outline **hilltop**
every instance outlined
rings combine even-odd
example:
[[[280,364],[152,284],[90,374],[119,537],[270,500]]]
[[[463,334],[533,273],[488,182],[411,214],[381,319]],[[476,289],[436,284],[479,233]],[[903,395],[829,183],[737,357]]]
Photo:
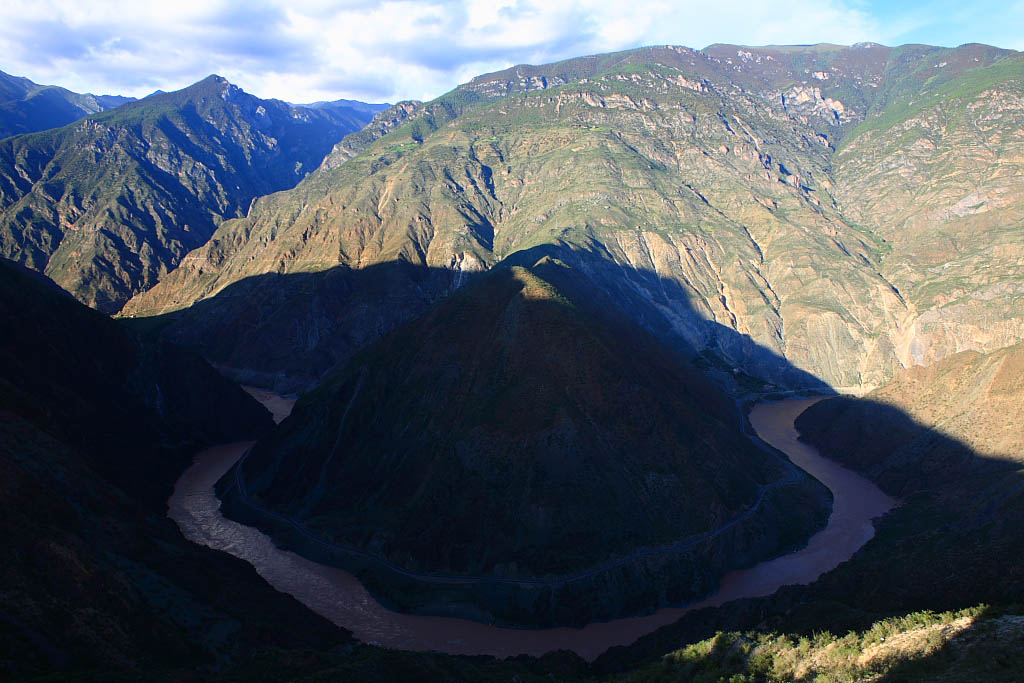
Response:
[[[582,623],[704,596],[726,571],[801,545],[827,518],[828,494],[823,487],[752,444],[742,432],[738,407],[676,354],[628,321],[613,303],[592,298],[593,283],[580,272],[547,256],[535,263],[498,268],[465,286],[447,300],[358,353],[346,367],[300,400],[291,416],[220,482],[227,514],[267,528],[284,545],[354,570],[389,604],[420,612],[463,614],[517,624]],[[285,515],[325,541],[371,553],[379,562],[344,552],[330,553],[274,516]],[[481,581],[431,581],[437,576],[483,577]]]

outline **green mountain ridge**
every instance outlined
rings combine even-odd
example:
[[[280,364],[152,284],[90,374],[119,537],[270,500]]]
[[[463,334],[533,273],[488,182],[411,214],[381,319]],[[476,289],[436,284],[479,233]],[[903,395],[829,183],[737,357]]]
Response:
[[[356,350],[342,344],[326,364],[319,355],[303,368],[247,359],[244,368],[212,347],[241,333],[237,318],[214,320],[187,308],[199,300],[213,301],[232,284],[260,274],[314,273],[401,261],[423,270],[450,269],[453,281],[491,267],[519,250],[549,243],[589,255],[592,279],[606,292],[634,299],[639,323],[671,343],[708,350],[769,385],[796,386],[785,370],[790,364],[841,390],[863,392],[886,382],[898,367],[926,363],[963,349],[992,350],[1022,338],[1020,297],[992,295],[1018,285],[1013,219],[1021,206],[1015,189],[1020,54],[985,46],[753,48],[716,45],[700,51],[679,47],[655,47],[485,74],[424,106],[409,104],[404,119],[376,140],[342,151],[292,190],[260,199],[244,219],[226,222],[164,282],[128,303],[125,316],[167,315],[166,334],[233,368],[276,379],[279,387],[304,387]],[[900,170],[855,149],[882,135],[895,152],[915,143],[902,131],[949,106],[965,113],[926,150],[920,180],[941,186],[948,227],[923,227],[918,240],[902,240],[871,213],[915,209]],[[908,282],[903,264],[920,260],[938,233],[978,227],[1002,244],[953,307]],[[370,324],[374,336],[425,310],[425,302],[448,295],[445,287],[423,289],[412,279],[393,294],[399,306]],[[315,317],[286,318],[245,337],[253,351],[325,328]],[[954,250],[938,250],[932,288],[956,292],[960,282],[942,275],[945,264],[976,265]],[[941,170],[961,147],[990,150],[985,166],[958,165],[947,177]],[[976,193],[997,197],[999,222],[975,220],[969,197]],[[930,88],[946,95],[897,120],[889,116]],[[373,297],[347,287],[333,294],[353,308],[369,305]],[[997,312],[1002,321],[992,334],[980,332]],[[758,348],[768,349],[787,363],[768,363]],[[869,183],[863,165],[873,158],[878,165]],[[979,127],[977,116],[1002,116]]]
[[[178,92],[157,94],[61,128],[0,140],[0,254],[45,273],[80,300],[107,313],[114,313],[133,295],[153,285],[190,251],[205,243],[221,221],[243,215],[256,197],[291,187],[316,166],[343,135],[360,129],[373,115],[346,107],[302,108],[250,96],[220,77],[213,76]]]
[[[130,97],[107,95],[78,94],[57,86],[39,85],[27,79],[0,72],[0,139],[15,135],[40,131],[65,125],[89,115],[115,108],[134,99]]]

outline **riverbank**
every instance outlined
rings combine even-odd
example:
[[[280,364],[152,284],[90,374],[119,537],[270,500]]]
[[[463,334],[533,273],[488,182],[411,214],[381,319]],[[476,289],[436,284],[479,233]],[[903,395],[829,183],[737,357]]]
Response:
[[[770,595],[783,585],[809,583],[847,559],[872,536],[872,519],[886,512],[895,503],[867,480],[827,460],[810,447],[798,441],[793,421],[814,399],[793,399],[756,405],[751,413],[751,423],[758,434],[831,489],[835,506],[826,528],[814,535],[804,549],[726,575],[714,595],[682,608],[664,608],[648,615],[591,623],[582,628],[517,629],[501,628],[463,619],[415,615],[391,611],[379,604],[356,578],[345,571],[316,563],[279,548],[261,531],[224,518],[212,486],[251,445],[243,442],[210,449],[199,454],[194,465],[180,478],[169,504],[169,513],[189,540],[224,551],[250,562],[272,586],[293,596],[364,642],[408,650],[433,650],[454,654],[508,657],[523,654],[538,656],[556,650],[571,650],[590,662],[610,647],[629,644],[644,635],[673,622],[690,611],[742,598]]]

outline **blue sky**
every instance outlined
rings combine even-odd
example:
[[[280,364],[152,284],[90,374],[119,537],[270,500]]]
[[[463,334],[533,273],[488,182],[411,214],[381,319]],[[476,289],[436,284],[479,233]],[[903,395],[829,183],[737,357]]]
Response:
[[[954,46],[969,42],[980,42],[1024,51],[1024,2],[1011,0],[1000,2],[981,0],[973,2],[946,0],[933,0],[925,2],[874,1],[861,3],[863,10],[877,20],[881,30],[890,33],[890,44],[917,43]]]
[[[82,92],[142,96],[156,89],[175,90],[216,72],[256,95],[302,102],[343,97],[372,101],[432,98],[478,74],[520,63],[538,63],[649,44],[678,44],[699,48],[717,41],[751,45],[827,42],[845,44],[869,40],[889,45],[916,42],[952,46],[975,41],[1024,51],[1024,0],[885,2],[878,0],[628,0],[426,0],[381,2],[368,0],[176,0],[166,3],[117,0],[4,0],[0,5],[0,70]]]

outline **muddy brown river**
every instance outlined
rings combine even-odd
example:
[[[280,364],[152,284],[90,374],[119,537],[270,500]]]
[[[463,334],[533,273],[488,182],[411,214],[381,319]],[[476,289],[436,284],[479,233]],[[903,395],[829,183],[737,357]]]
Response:
[[[229,553],[250,563],[266,581],[367,643],[407,650],[434,650],[452,654],[505,656],[536,655],[567,648],[590,662],[610,647],[630,644],[642,636],[675,621],[689,611],[738,599],[770,595],[784,585],[809,583],[851,557],[874,533],[872,521],[897,504],[870,481],[820,455],[815,448],[799,441],[793,422],[798,415],[818,399],[792,399],[755,405],[749,420],[760,437],[788,455],[793,462],[827,486],[834,496],[833,510],[825,528],[811,537],[805,549],[726,574],[715,594],[683,608],[664,608],[648,615],[592,623],[582,628],[517,629],[501,628],[468,620],[397,613],[380,605],[351,573],[321,565],[276,547],[265,533],[222,517],[213,484],[240,458],[252,442],[242,442],[214,447],[198,454],[193,465],[179,479],[169,503],[169,514],[190,541]],[[294,402],[260,390],[246,389],[269,408],[278,422],[288,414]]]

